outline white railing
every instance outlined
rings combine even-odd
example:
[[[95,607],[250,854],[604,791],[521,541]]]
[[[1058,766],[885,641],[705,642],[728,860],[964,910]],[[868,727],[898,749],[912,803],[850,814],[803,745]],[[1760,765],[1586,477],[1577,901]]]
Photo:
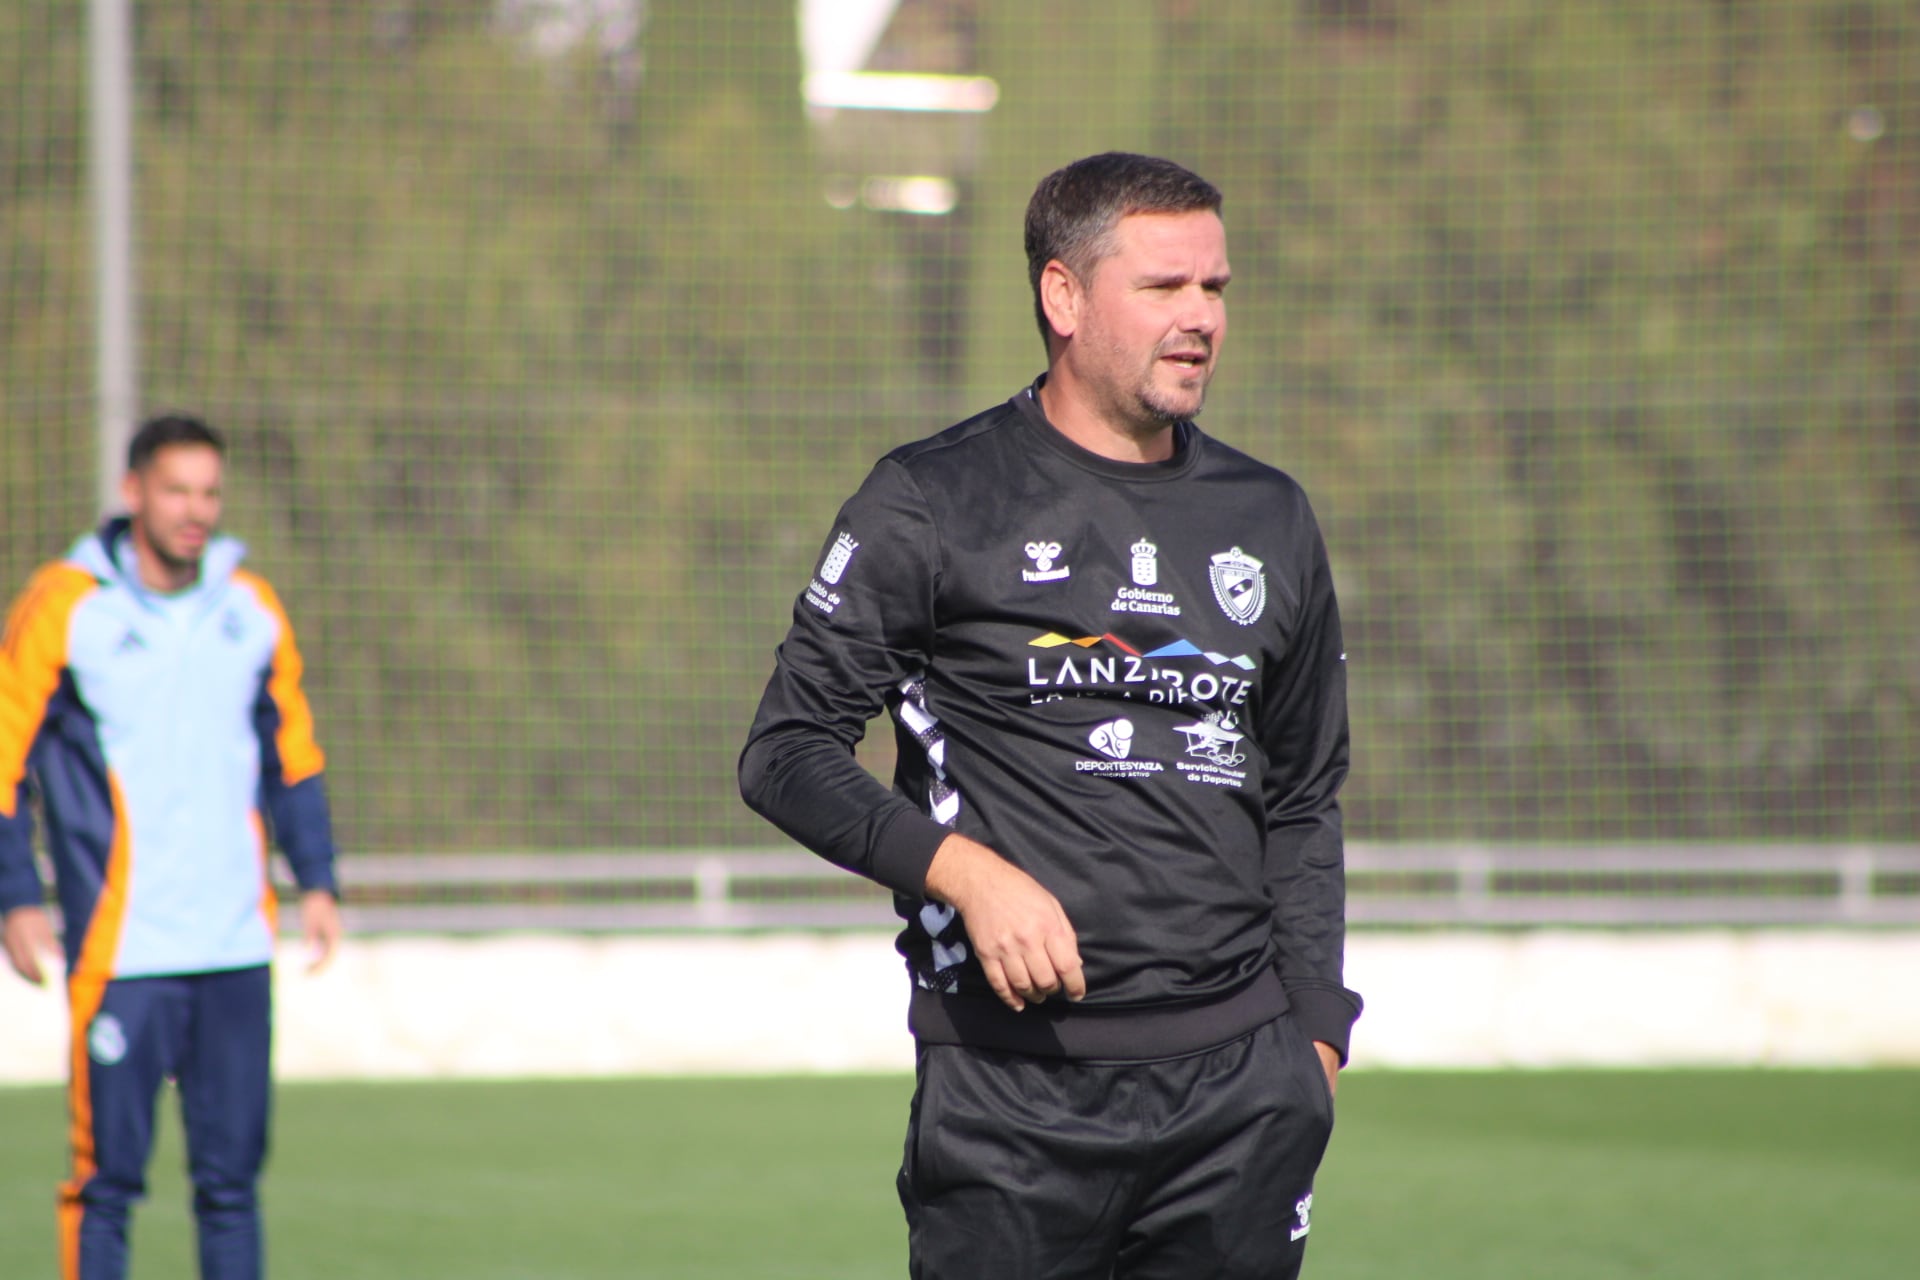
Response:
[[[1348,848],[1349,920],[1355,927],[1528,926],[1920,926],[1920,845],[1879,844],[1534,846],[1483,844],[1407,845],[1352,844]],[[895,920],[888,892],[800,850],[719,849],[664,852],[629,850],[556,853],[353,855],[341,861],[351,925],[360,932],[474,933],[519,930],[616,931],[890,927]]]

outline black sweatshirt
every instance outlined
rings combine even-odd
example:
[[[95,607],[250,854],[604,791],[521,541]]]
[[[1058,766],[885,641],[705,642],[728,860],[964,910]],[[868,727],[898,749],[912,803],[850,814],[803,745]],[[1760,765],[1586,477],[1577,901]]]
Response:
[[[1343,986],[1344,864],[1339,790],[1349,766],[1344,651],[1327,554],[1305,494],[1291,478],[1181,423],[1168,462],[1123,464],[1083,450],[1049,425],[1032,387],[1000,406],[886,456],[842,509],[782,646],[739,764],[743,796],[753,809],[823,858],[891,888],[905,926],[897,942],[915,983],[909,1022],[918,1039],[1086,1059],[1152,1060],[1222,1044],[1290,1008],[1309,1036],[1345,1050],[1360,998]],[[1014,1013],[993,996],[954,911],[923,896],[927,866],[951,828],[987,844],[1056,895],[1075,930],[1088,984],[1084,1002],[1055,999]],[[895,723],[899,758],[891,793],[857,763],[852,749],[884,705]]]

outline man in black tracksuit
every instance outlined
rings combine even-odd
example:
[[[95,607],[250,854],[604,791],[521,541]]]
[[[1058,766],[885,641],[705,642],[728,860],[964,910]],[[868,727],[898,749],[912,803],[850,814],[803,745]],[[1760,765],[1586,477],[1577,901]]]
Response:
[[[1312,1180],[1331,1129],[1333,1084],[1361,1001],[1343,986],[1344,878],[1339,792],[1348,764],[1344,653],[1327,555],[1307,499],[1292,479],[1204,435],[1194,424],[1225,333],[1226,249],[1217,190],[1171,162],[1113,152],[1074,163],[1042,181],[1028,209],[1025,240],[1049,371],[1006,403],[885,457],[841,510],[778,658],[740,763],[743,794],[754,809],[821,856],[893,889],[901,917],[919,1069],[900,1184],[914,1277],[1287,1278],[1298,1272],[1310,1223]],[[861,769],[851,750],[883,705],[895,721],[899,764],[891,793]]]

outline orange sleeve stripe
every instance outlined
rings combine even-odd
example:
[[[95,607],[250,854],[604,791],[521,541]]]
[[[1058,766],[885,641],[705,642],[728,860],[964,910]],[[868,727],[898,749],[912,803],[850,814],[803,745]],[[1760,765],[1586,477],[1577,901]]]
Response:
[[[27,758],[68,660],[67,645],[70,619],[77,604],[98,587],[93,576],[67,563],[54,563],[35,574],[9,614],[0,642],[0,814],[12,818]]]
[[[292,625],[277,595],[263,577],[243,570],[235,573],[235,580],[248,586],[279,623],[279,637],[273,657],[267,691],[281,714],[275,743],[286,784],[292,785],[323,772],[326,760],[315,738],[312,711],[301,686],[304,664],[295,640]]]
[[[125,799],[117,777],[110,769],[108,778],[113,814],[113,832],[104,881],[87,924],[74,971],[76,977],[106,979],[112,977],[129,897],[131,850]]]

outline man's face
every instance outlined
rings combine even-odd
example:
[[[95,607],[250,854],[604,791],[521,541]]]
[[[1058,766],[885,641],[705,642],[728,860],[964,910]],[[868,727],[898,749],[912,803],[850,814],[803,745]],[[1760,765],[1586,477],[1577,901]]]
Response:
[[[161,446],[144,469],[127,474],[122,493],[132,518],[135,536],[149,548],[170,571],[195,570],[221,517],[223,466],[221,455],[212,447],[196,444]]]
[[[1100,261],[1083,287],[1083,303],[1068,354],[1077,374],[1115,420],[1148,431],[1199,414],[1227,328],[1223,292],[1230,277],[1224,227],[1219,217],[1208,210],[1173,214],[1139,214],[1123,217],[1113,230],[1114,253]]]

